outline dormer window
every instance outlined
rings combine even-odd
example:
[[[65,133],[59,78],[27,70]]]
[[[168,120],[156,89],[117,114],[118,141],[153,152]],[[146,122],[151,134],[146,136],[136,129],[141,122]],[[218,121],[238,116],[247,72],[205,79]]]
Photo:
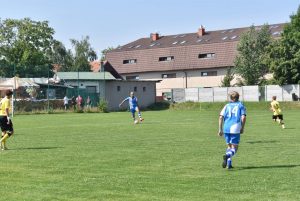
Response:
[[[174,60],[174,56],[168,56],[166,57],[159,57],[159,62],[164,62],[162,61],[169,62]]]
[[[206,53],[204,54],[199,54],[198,57],[200,59],[210,59],[215,57],[215,53]]]
[[[133,64],[137,63],[137,59],[130,59],[126,60],[123,60],[123,64]]]

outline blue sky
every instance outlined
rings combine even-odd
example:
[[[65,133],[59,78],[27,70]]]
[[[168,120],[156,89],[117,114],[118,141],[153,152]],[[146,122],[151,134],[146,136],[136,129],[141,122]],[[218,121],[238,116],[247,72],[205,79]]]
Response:
[[[100,56],[100,51],[109,46],[123,45],[142,37],[148,37],[151,32],[158,32],[163,35],[186,33],[196,32],[200,25],[204,25],[207,30],[213,30],[226,29],[240,27],[247,27],[253,24],[256,25],[289,22],[289,16],[295,12],[300,4],[300,0],[0,0],[0,17],[2,20],[8,18],[20,19],[26,17],[39,21],[45,20],[49,21],[50,26],[56,30],[55,38],[63,42],[67,48],[71,48],[69,39],[73,38],[78,40],[85,36],[90,36],[90,41],[92,46]]]

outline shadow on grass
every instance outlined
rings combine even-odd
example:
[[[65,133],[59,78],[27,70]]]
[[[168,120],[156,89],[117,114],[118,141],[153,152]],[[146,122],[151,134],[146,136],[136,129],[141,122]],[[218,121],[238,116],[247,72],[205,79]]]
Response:
[[[22,148],[8,149],[9,150],[44,150],[57,149],[61,149],[64,147],[25,147],[27,148]]]
[[[285,130],[295,130],[297,128],[291,128],[287,127],[289,128],[285,128]]]
[[[256,166],[240,167],[234,169],[238,170],[242,170],[257,169],[270,169],[285,168],[289,168],[300,167],[300,165],[275,165],[271,166]]]
[[[245,143],[253,144],[264,143],[275,143],[279,141],[273,140],[260,140],[258,141],[249,141]]]

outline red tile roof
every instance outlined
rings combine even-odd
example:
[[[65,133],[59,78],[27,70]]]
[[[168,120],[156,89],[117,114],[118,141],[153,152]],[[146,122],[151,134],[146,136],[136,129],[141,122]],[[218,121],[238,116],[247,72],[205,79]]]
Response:
[[[110,64],[121,74],[145,72],[164,71],[190,69],[213,68],[232,66],[236,55],[237,54],[236,47],[242,33],[248,31],[249,27],[245,28],[239,28],[205,32],[204,36],[199,36],[198,33],[176,34],[178,35],[161,36],[158,40],[154,41],[150,38],[142,38],[113,50],[107,53],[106,57]],[[271,33],[273,37],[279,37],[285,24],[276,24],[272,25],[269,25]],[[215,53],[215,57],[212,59],[199,59],[198,54]],[[166,57],[169,56],[174,56],[174,60],[167,62],[159,62],[159,57]],[[127,64],[123,64],[123,60],[132,60],[136,60],[136,63]],[[256,29],[260,29],[262,27],[257,25]]]

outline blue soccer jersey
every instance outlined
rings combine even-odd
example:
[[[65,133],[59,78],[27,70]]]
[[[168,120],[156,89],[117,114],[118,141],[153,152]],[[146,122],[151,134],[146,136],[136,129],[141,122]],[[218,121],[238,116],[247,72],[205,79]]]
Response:
[[[244,115],[246,115],[246,110],[244,106],[241,102],[230,102],[223,108],[220,114],[220,115],[224,117],[224,126],[223,131],[224,133],[235,134],[240,134],[241,127],[242,125],[241,121],[241,117]]]
[[[130,98],[132,97],[128,97],[124,100],[127,101],[128,100],[129,101],[129,105],[130,109],[135,109],[138,105],[138,101],[136,97]]]

